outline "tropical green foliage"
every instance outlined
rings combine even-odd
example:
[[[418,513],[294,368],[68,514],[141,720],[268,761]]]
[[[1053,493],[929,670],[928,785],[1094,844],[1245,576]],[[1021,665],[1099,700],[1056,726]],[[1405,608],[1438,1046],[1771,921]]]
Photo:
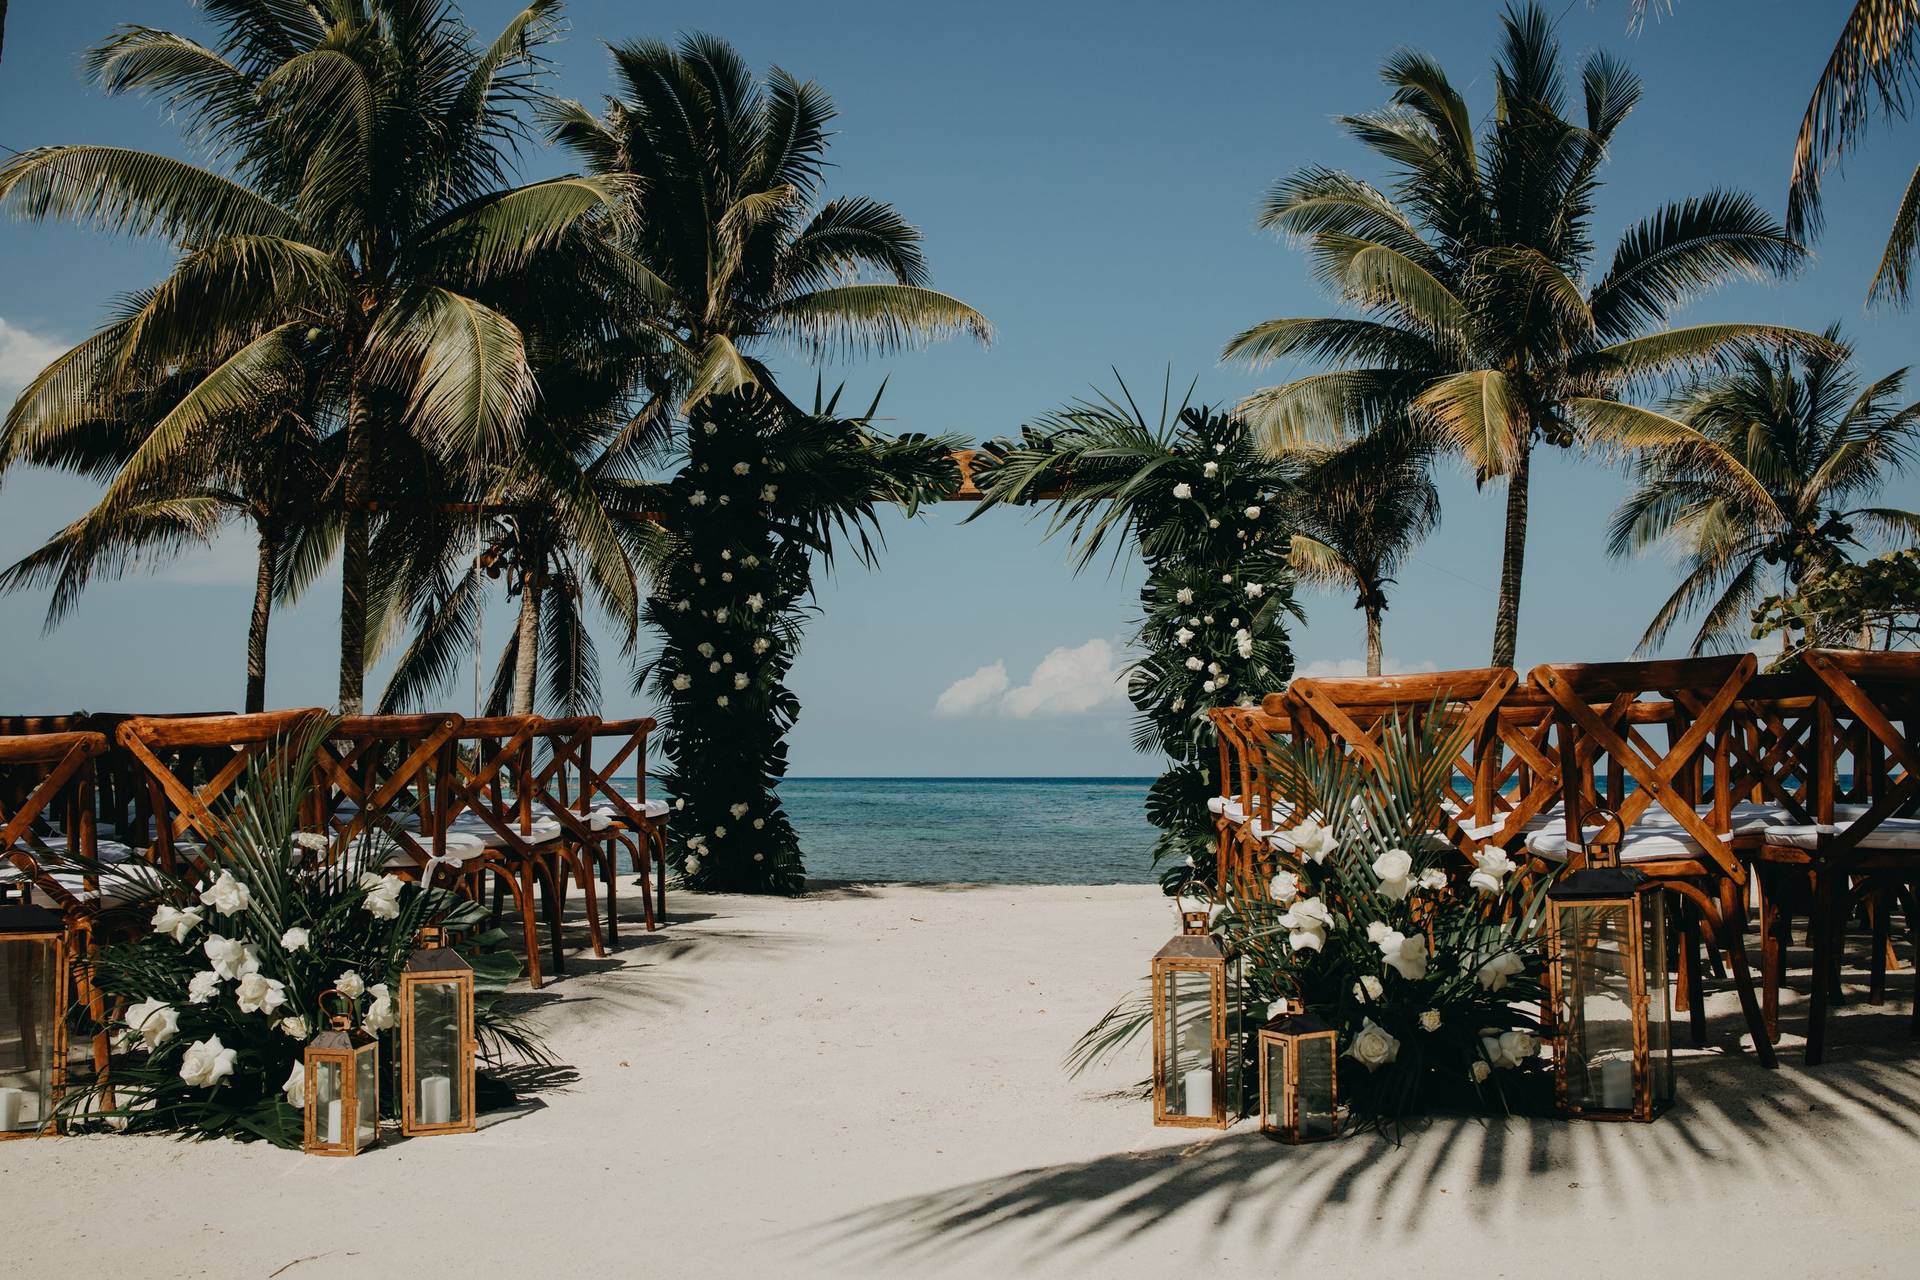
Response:
[[[217,38],[211,46],[156,28],[128,25],[90,53],[87,69],[108,92],[145,92],[174,117],[208,165],[109,146],[38,147],[0,166],[0,206],[29,219],[61,219],[170,240],[182,254],[170,275],[123,317],[58,360],[26,389],[7,421],[3,462],[60,447],[145,369],[194,368],[198,379],[155,407],[162,411],[112,476],[98,516],[136,505],[225,419],[270,416],[288,400],[312,433],[342,436],[330,488],[333,518],[305,531],[291,555],[298,587],[337,548],[343,553],[340,706],[357,711],[369,652],[392,618],[373,613],[376,560],[394,585],[431,580],[431,565],[406,571],[409,549],[438,550],[438,539],[405,526],[441,520],[445,484],[477,459],[499,458],[519,445],[536,391],[525,331],[483,295],[538,276],[545,255],[612,217],[622,192],[617,179],[572,177],[509,188],[508,169],[526,107],[540,97],[541,49],[557,32],[558,0],[535,0],[491,42],[481,44],[445,0],[336,0],[323,6],[206,0]],[[415,598],[390,590],[381,605],[397,617]],[[391,533],[399,546],[376,550],[373,541]]]
[[[1771,669],[1793,666],[1807,649],[1819,647],[1883,647],[1888,649],[1920,647],[1920,548],[1910,548],[1838,566],[1792,594],[1777,594],[1763,599],[1753,612],[1755,640],[1780,635],[1783,650]]]
[[[1136,711],[1134,746],[1169,762],[1147,797],[1147,819],[1160,830],[1153,854],[1169,892],[1212,877],[1217,833],[1206,801],[1220,793],[1216,736],[1206,712],[1215,707],[1243,706],[1286,684],[1294,667],[1286,621],[1299,616],[1293,601],[1286,508],[1292,465],[1260,454],[1241,419],[1163,398],[1157,424],[1149,422],[1122,383],[1118,393],[1075,402],[1028,425],[1018,439],[995,439],[976,456],[973,475],[984,496],[970,520],[1001,504],[1051,503],[1048,533],[1069,536],[1083,568],[1110,545],[1115,555],[1134,545],[1147,570],[1136,642],[1142,651],[1128,672],[1128,695]]]
[[[784,681],[798,651],[816,563],[829,567],[841,549],[870,564],[875,555],[880,509],[899,503],[911,514],[920,502],[940,497],[957,483],[952,440],[914,435],[890,438],[872,430],[872,410],[860,418],[837,418],[837,395],[804,415],[762,390],[749,388],[702,399],[690,438],[688,464],[668,487],[662,506],[680,540],[645,608],[645,620],[662,635],[661,649],[639,676],[664,704],[660,739],[667,762],[662,785],[675,797],[670,858],[692,885],[715,890],[798,893],[805,885],[798,842],[774,787],[787,771],[787,737],[801,706]]]
[[[1239,408],[1274,448],[1338,442],[1376,431],[1411,431],[1461,455],[1481,479],[1506,481],[1507,519],[1492,661],[1510,666],[1515,652],[1534,445],[1645,447],[1688,438],[1686,427],[1629,403],[1630,391],[1757,338],[1816,345],[1812,336],[1751,323],[1662,328],[1691,297],[1732,278],[1766,278],[1794,267],[1802,253],[1771,217],[1746,196],[1721,190],[1668,205],[1628,230],[1596,280],[1593,224],[1602,163],[1641,92],[1637,78],[1609,54],[1591,53],[1580,68],[1576,117],[1551,20],[1538,6],[1509,9],[1494,70],[1496,109],[1479,132],[1464,96],[1430,57],[1403,49],[1383,65],[1392,103],[1380,112],[1341,118],[1348,131],[1388,166],[1386,191],[1350,174],[1308,166],[1273,186],[1260,224],[1304,243],[1320,280],[1354,315],[1269,320],[1234,337],[1225,355],[1257,367],[1285,358],[1318,363],[1323,370],[1250,395]]]
[[[1901,405],[1907,371],[1896,371],[1862,387],[1850,366],[1850,350],[1831,327],[1824,336],[1831,349],[1804,354],[1753,347],[1742,349],[1726,367],[1703,378],[1669,406],[1668,414],[1688,424],[1698,438],[1642,454],[1633,465],[1636,488],[1614,513],[1608,550],[1622,556],[1664,546],[1678,552],[1685,575],[1641,637],[1642,652],[1657,647],[1680,618],[1706,606],[1691,651],[1745,647],[1748,617],[1772,586],[1789,595],[1844,565],[1864,538],[1912,540],[1920,536],[1920,513],[1867,502],[1911,461],[1920,442],[1920,404]]]
[[[301,1145],[299,1064],[307,1041],[341,1005],[320,1006],[321,992],[339,987],[349,999],[357,1022],[382,1035],[382,1062],[396,1063],[398,975],[422,927],[436,925],[468,934],[461,946],[476,969],[476,1032],[488,1062],[512,1055],[544,1061],[544,1049],[511,1013],[496,1005],[497,993],[521,973],[518,958],[495,948],[503,936],[487,929],[485,908],[440,888],[405,884],[384,871],[393,848],[376,835],[331,860],[316,854],[326,840],[298,832],[300,810],[326,725],[321,725],[261,756],[235,794],[213,808],[220,831],[204,845],[204,866],[177,875],[143,862],[66,864],[99,879],[110,907],[101,920],[100,935],[126,937],[95,949],[85,960],[89,976],[111,1002],[115,1040],[108,1080],[70,1091],[62,1105],[71,1120],[135,1131],[267,1140],[287,1148]],[[383,1104],[391,1115],[399,1091],[383,1088]]]

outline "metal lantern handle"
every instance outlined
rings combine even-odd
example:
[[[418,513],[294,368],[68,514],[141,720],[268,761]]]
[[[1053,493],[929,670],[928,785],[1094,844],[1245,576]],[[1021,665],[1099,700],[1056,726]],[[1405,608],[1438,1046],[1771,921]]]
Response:
[[[315,1000],[321,1015],[326,1017],[336,1030],[350,1030],[354,1025],[355,1020],[353,1012],[343,1015],[338,1013],[330,1014],[326,1012],[326,1001],[329,996],[334,996],[348,1002],[349,1010],[356,1010],[357,1006],[353,999],[337,988],[331,987],[322,991]]]
[[[1624,838],[1624,828],[1617,812],[1604,806],[1596,806],[1585,811],[1578,826],[1580,847],[1587,866],[1595,867],[1613,867],[1618,865],[1618,850]],[[1585,834],[1590,821],[1596,828],[1595,838],[1590,844]],[[1608,827],[1615,828],[1613,839],[1603,838]],[[1606,822],[1593,821],[1601,815],[1605,815]]]

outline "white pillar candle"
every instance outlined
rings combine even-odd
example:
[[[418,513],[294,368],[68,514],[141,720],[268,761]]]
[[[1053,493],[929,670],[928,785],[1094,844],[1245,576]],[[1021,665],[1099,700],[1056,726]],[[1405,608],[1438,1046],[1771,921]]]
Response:
[[[1601,1106],[1610,1110],[1630,1110],[1633,1105],[1633,1064],[1629,1059],[1615,1058],[1603,1062],[1600,1069],[1601,1083]]]
[[[0,1131],[13,1130],[26,1127],[30,1121],[29,1110],[29,1096],[25,1090],[9,1087],[0,1089]]]
[[[425,1124],[448,1124],[452,1118],[452,1094],[450,1077],[442,1075],[424,1076],[419,1082],[416,1102],[418,1122]]]
[[[327,1103],[324,1140],[329,1144],[339,1144],[342,1139],[342,1102],[338,1098]]]
[[[1184,1078],[1184,1114],[1191,1116],[1210,1116],[1213,1111],[1213,1071],[1209,1068],[1200,1068],[1188,1072]]]

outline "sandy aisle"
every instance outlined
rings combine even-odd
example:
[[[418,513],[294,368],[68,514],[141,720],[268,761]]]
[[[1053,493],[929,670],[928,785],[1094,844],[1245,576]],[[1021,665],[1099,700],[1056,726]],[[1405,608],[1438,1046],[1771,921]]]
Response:
[[[1681,1107],[1655,1126],[1441,1123],[1396,1150],[1368,1139],[1294,1151],[1267,1144],[1243,1126],[1209,1138],[1152,1129],[1144,1104],[1107,1095],[1144,1072],[1143,1055],[1097,1078],[1067,1079],[1058,1064],[1075,1037],[1136,979],[1174,921],[1149,887],[837,888],[797,902],[682,894],[673,926],[649,937],[633,928],[616,960],[571,959],[572,976],[536,998],[554,1051],[579,1077],[542,1093],[533,1109],[470,1136],[397,1144],[354,1161],[312,1160],[262,1147],[108,1137],[0,1144],[8,1275],[404,1276],[503,1275],[1044,1275],[1293,1274],[1320,1264],[1331,1274],[1615,1276],[1652,1265],[1702,1277],[1912,1274],[1907,1228],[1920,1175],[1920,1058],[1903,1038],[1912,978],[1896,974],[1889,1007],[1851,1010],[1838,1022],[1836,1062],[1808,1074],[1793,1055],[1778,1075],[1712,1051],[1683,1063]]]

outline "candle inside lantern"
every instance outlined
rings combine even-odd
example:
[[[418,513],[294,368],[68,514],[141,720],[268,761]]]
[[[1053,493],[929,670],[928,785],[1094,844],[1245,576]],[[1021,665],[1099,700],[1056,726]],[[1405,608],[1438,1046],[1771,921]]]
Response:
[[[1210,1116],[1213,1111],[1213,1071],[1209,1068],[1198,1068],[1187,1073],[1184,1078],[1183,1111],[1188,1116]]]
[[[1609,1110],[1630,1110],[1633,1105],[1633,1063],[1626,1058],[1613,1058],[1603,1062],[1600,1067],[1602,1107]]]
[[[0,1130],[12,1130],[30,1127],[37,1118],[32,1096],[25,1089],[0,1087]]]
[[[342,1102],[337,1098],[327,1103],[325,1130],[325,1141],[330,1144],[336,1144],[342,1141]]]
[[[431,1075],[422,1078],[419,1083],[416,1105],[418,1121],[423,1124],[448,1124],[452,1118],[452,1099],[451,1078],[444,1075]]]

